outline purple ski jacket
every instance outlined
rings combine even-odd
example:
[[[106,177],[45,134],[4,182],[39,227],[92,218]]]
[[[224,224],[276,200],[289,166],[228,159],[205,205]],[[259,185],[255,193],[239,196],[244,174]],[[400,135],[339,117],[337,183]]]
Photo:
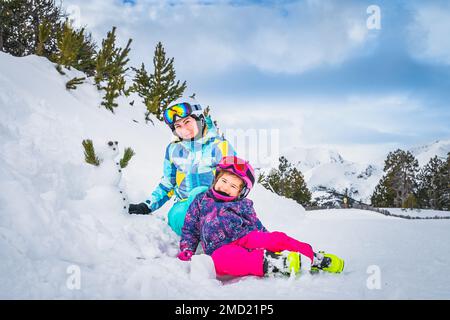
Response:
[[[189,250],[195,252],[200,241],[205,254],[211,255],[215,250],[224,245],[232,242],[255,230],[268,232],[257,217],[254,209],[252,200],[245,198],[241,200],[226,202],[216,199],[210,189],[204,192],[199,193],[189,207],[185,219],[180,242],[180,251]]]

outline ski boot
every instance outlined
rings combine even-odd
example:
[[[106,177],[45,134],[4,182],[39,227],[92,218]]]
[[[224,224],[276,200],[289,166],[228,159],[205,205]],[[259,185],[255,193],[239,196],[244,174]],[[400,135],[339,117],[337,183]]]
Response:
[[[344,260],[335,255],[323,252],[324,251],[319,251],[318,253],[314,253],[314,260],[311,266],[311,273],[317,273],[321,270],[332,273],[339,273],[343,271],[344,267]]]
[[[263,269],[266,276],[278,274],[290,277],[291,273],[298,274],[300,271],[301,263],[300,254],[297,252],[292,252],[285,250],[281,252],[272,252],[265,249],[264,256]]]

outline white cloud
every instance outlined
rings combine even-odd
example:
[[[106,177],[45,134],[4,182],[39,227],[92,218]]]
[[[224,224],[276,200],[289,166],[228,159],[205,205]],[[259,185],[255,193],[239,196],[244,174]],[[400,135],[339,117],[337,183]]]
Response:
[[[256,98],[248,99],[238,98],[208,97],[207,102],[213,106],[211,112],[213,117],[218,121],[221,128],[225,132],[229,129],[254,130],[264,132],[274,129],[279,130],[279,149],[281,153],[297,146],[308,147],[316,147],[320,146],[339,149],[349,160],[370,162],[379,160],[384,156],[387,149],[393,150],[397,147],[403,147],[405,143],[420,142],[435,129],[432,122],[436,122],[436,117],[427,118],[428,111],[421,103],[405,93],[378,96],[372,95],[342,97],[340,98],[325,96],[321,98],[307,99],[287,99],[283,100],[267,99],[263,100]],[[239,149],[240,153],[245,153],[247,149]]]
[[[366,40],[368,31],[367,27],[364,26],[359,23],[354,23],[348,30],[348,36],[355,44],[362,43]]]
[[[311,1],[277,5],[270,7],[258,5],[235,6],[222,2],[206,5],[192,1],[180,2],[175,5],[171,2],[139,1],[133,6],[125,6],[116,0],[89,1],[83,0],[64,0],[64,6],[73,5],[80,7],[81,23],[87,25],[99,42],[112,25],[116,25],[122,42],[125,43],[128,37],[133,38],[133,58],[137,64],[142,61],[150,63],[152,54],[157,41],[162,41],[169,55],[175,57],[177,68],[182,74],[219,72],[235,66],[252,66],[269,72],[298,73],[323,65],[339,64],[352,56],[367,41],[367,31],[365,27],[366,11],[364,6],[352,6],[320,1]]]
[[[435,5],[426,4],[415,8],[415,14],[413,23],[408,28],[409,33],[410,47],[411,53],[418,58],[433,61],[431,62],[439,63],[450,64],[450,43],[449,39],[450,31],[450,5],[439,6]]]

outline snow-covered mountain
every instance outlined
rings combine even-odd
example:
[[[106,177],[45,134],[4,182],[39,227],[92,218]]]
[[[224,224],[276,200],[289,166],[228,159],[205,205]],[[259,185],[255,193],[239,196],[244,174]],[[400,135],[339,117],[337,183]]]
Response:
[[[439,157],[443,160],[447,158],[447,153],[450,152],[450,140],[438,140],[429,144],[417,146],[409,149],[419,162],[419,165],[422,166],[426,165],[430,159],[437,155]]]
[[[137,152],[123,172],[123,184],[131,203],[143,201],[157,184],[162,174],[162,164],[165,148],[171,139],[171,133],[163,123],[155,122],[154,126],[143,123],[144,107],[136,96],[119,99],[119,107],[114,114],[100,106],[101,95],[91,83],[82,84],[74,91],[65,90],[66,81],[81,74],[75,70],[67,71],[67,76],[61,76],[46,58],[32,56],[17,58],[0,52],[0,298],[113,299],[119,298],[156,299],[340,299],[450,298],[450,256],[441,254],[449,251],[448,232],[450,220],[412,221],[389,217],[362,210],[324,210],[309,212],[292,200],[277,196],[257,184],[249,195],[261,220],[268,229],[282,231],[313,246],[342,256],[346,261],[346,270],[340,275],[321,274],[313,276],[305,272],[297,279],[275,279],[247,277],[224,283],[215,278],[209,257],[202,254],[195,255],[192,262],[182,262],[176,258],[179,238],[171,231],[166,222],[169,203],[150,216],[130,216],[122,211],[120,195],[100,177],[96,168],[84,162],[82,139],[93,139],[94,147],[103,148],[108,140],[118,141],[121,154],[126,146]],[[380,286],[369,286],[374,276],[374,270],[378,270],[376,276]],[[359,174],[364,168],[352,169]],[[335,162],[345,167],[345,162]]]
[[[336,151],[331,149],[319,148],[296,147],[291,149],[287,154],[287,158],[303,173],[309,190],[311,190],[313,199],[322,198],[318,202],[322,204],[333,202],[337,198],[329,193],[334,191],[343,194],[347,188],[349,195],[356,200],[360,200],[366,203],[370,202],[370,197],[383,172],[381,168],[374,164],[369,164],[357,163],[346,160]],[[324,200],[330,196],[333,201]]]
[[[291,149],[286,153],[286,157],[303,173],[309,190],[311,190],[313,199],[319,199],[319,204],[331,204],[339,201],[334,193],[344,194],[346,189],[352,198],[366,203],[370,203],[370,197],[383,174],[383,167],[376,164],[357,163],[344,159],[336,150],[316,147],[296,147]],[[436,155],[445,160],[449,151],[450,153],[450,140],[439,140],[429,144],[417,146],[409,149],[418,160],[420,166],[424,166],[430,159]]]
[[[324,164],[331,163],[338,163],[336,164],[344,163],[344,159],[342,157],[337,151],[318,147],[315,148],[293,147],[288,154],[288,157],[295,157],[294,164],[296,161],[297,166],[302,172],[306,172]]]

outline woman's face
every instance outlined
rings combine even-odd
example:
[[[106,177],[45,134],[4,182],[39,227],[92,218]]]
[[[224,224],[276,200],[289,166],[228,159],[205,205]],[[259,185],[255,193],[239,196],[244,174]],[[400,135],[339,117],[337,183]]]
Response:
[[[180,119],[175,122],[175,130],[178,136],[184,140],[188,140],[193,138],[198,134],[199,130],[197,124],[197,123],[193,117],[189,116],[188,117]]]
[[[224,172],[217,181],[214,186],[215,191],[220,191],[225,193],[232,197],[237,197],[240,193],[242,189],[244,183],[240,178],[233,174],[226,172]]]

